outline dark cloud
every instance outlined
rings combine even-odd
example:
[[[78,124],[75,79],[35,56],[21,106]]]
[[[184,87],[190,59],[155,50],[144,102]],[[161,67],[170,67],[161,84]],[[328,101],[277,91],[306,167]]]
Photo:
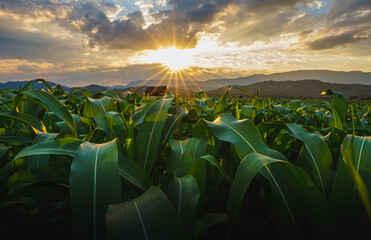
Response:
[[[331,3],[331,8],[328,14],[328,18],[330,19],[334,19],[341,16],[345,14],[348,14],[356,11],[363,10],[371,9],[371,1],[369,0],[333,0]]]
[[[189,12],[188,13],[187,15],[191,21],[197,22],[201,23],[210,22],[216,14],[217,13],[221,10],[220,9],[217,5],[209,3],[205,3],[207,4],[203,4],[198,8]]]
[[[81,32],[89,37],[89,46],[93,48],[97,46],[110,49],[155,49],[163,45],[172,45],[182,43],[183,47],[194,47],[197,43],[197,33],[207,31],[208,26],[213,23],[218,14],[224,11],[230,6],[235,6],[241,10],[234,16],[227,16],[226,25],[230,24],[234,27],[254,18],[255,25],[242,29],[237,36],[246,33],[250,36],[267,36],[278,33],[293,13],[276,13],[283,8],[295,6],[295,4],[307,0],[207,0],[203,1],[193,0],[177,0],[167,1],[173,10],[155,11],[150,12],[152,18],[156,20],[152,25],[145,27],[145,19],[141,11],[130,13],[121,19],[109,20],[108,14],[118,11],[118,6],[111,3],[87,1],[56,2],[49,0],[3,0],[6,9],[16,13],[36,17],[45,11],[55,14],[52,21],[73,31]],[[263,15],[256,20],[256,14]],[[270,14],[268,19],[266,14]]]
[[[333,34],[331,30],[343,32],[347,32],[349,28],[359,25],[371,25],[371,13],[358,17],[359,11],[371,9],[371,0],[358,0],[354,1],[338,0],[333,0],[329,13],[321,19],[309,14],[294,21],[291,20],[301,11],[299,4],[304,6],[309,3],[313,3],[313,0],[208,0],[201,1],[197,0],[170,0],[166,3],[171,6],[171,10],[158,10],[150,9],[145,17],[143,11],[135,11],[115,20],[110,19],[109,15],[120,12],[119,6],[105,1],[92,1],[88,0],[80,1],[28,0],[0,0],[1,6],[7,11],[26,16],[37,18],[41,16],[49,17],[51,21],[72,31],[81,33],[87,36],[89,41],[89,47],[93,48],[97,47],[109,49],[131,49],[135,50],[156,49],[161,46],[169,46],[182,43],[182,47],[194,47],[198,42],[197,34],[201,32],[214,32],[222,34],[220,38],[223,42],[237,41],[243,44],[248,44],[254,41],[268,41],[284,33],[295,33],[302,37],[306,37],[301,32],[311,32],[320,25],[322,20],[327,24],[317,36],[317,40],[308,43],[309,49],[321,49],[318,43],[326,45],[322,49],[332,48],[327,44],[332,42],[337,46],[343,43],[357,42],[360,38],[354,38],[345,34],[339,35]],[[154,20],[150,26],[147,22],[148,16]],[[227,14],[229,7],[233,7],[232,14]],[[333,35],[324,37],[322,31]],[[218,21],[218,26],[212,25]]]
[[[355,35],[359,32],[357,31],[351,31],[340,34],[324,37],[311,42],[308,42],[307,45],[310,49],[315,50],[321,50],[334,48],[340,45],[349,44],[357,42],[368,39],[368,37],[357,36]]]

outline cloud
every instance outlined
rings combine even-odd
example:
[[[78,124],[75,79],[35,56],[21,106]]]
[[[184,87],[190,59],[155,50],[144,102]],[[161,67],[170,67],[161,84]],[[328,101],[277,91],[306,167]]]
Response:
[[[139,77],[143,68],[121,67],[132,64],[131,57],[144,51],[173,46],[193,49],[202,44],[204,49],[210,49],[211,43],[215,43],[228,52],[213,52],[199,57],[210,64],[204,67],[201,62],[198,67],[210,69],[214,68],[220,69],[221,65],[228,67],[243,67],[247,69],[274,69],[278,71],[295,68],[320,67],[325,65],[326,60],[337,66],[349,65],[349,59],[370,54],[371,44],[369,37],[371,33],[371,0],[335,0],[331,1],[317,0],[154,0],[116,0],[104,1],[82,0],[0,0],[0,60],[19,59],[18,65],[11,67],[8,61],[7,66],[20,76],[24,74],[28,76],[41,73],[39,63],[50,63],[53,67],[47,71],[56,71],[56,76],[46,75],[51,77],[72,76],[80,78],[75,72],[87,76],[86,81],[99,71],[106,71],[98,76],[102,78],[106,74],[117,82],[120,74],[126,79],[135,78],[135,70]],[[342,58],[335,57],[333,49],[342,49],[336,54],[342,54]],[[203,36],[213,36],[209,42],[203,43]],[[370,69],[367,65],[367,60],[361,68]],[[133,73],[125,76],[125,71],[129,71]],[[360,67],[362,61],[357,61]]]
[[[334,35],[333,35],[321,38],[311,42],[308,42],[307,45],[310,49],[315,50],[321,50],[334,48],[340,45],[355,43],[360,41],[369,39],[368,35],[366,36],[357,36],[358,31],[351,31],[340,34]]]
[[[360,11],[368,9],[371,9],[371,1],[367,0],[350,0],[352,1],[344,0],[333,0],[331,4],[332,5],[330,10],[328,14],[328,18],[330,19],[334,19],[338,17],[341,17],[342,15],[352,13],[356,11]]]

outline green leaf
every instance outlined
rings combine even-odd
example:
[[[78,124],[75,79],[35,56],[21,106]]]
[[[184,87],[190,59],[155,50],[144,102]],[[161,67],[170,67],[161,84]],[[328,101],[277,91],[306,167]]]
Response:
[[[14,159],[22,158],[27,156],[38,155],[46,154],[61,155],[66,155],[74,157],[77,149],[84,142],[78,139],[68,138],[61,138],[63,139],[58,139],[53,141],[47,142],[41,142],[25,148],[20,151]]]
[[[226,111],[227,106],[227,102],[228,94],[231,89],[229,89],[231,88],[227,89],[223,96],[215,107],[214,111],[214,115],[219,115],[217,114],[225,113]]]
[[[238,214],[238,210],[243,197],[249,186],[252,180],[259,171],[271,183],[273,196],[273,218],[280,232],[285,239],[303,237],[307,234],[305,231],[314,231],[316,237],[327,235],[331,237],[332,229],[332,221],[329,209],[324,197],[304,172],[299,168],[287,162],[265,156],[258,153],[252,153],[245,157],[238,168],[228,199],[228,218],[227,222],[230,235],[232,226]],[[309,227],[305,221],[306,215],[310,219],[313,229],[306,229]]]
[[[183,155],[186,148],[190,140],[190,138],[183,140],[178,140],[170,139],[169,141],[170,149],[171,147],[169,162],[169,169],[173,170],[176,176],[180,176],[180,171],[182,160]]]
[[[167,117],[162,133],[162,138],[161,136],[162,142],[162,144],[164,144],[169,141],[169,139],[177,129],[178,128],[183,117],[186,116],[186,112],[187,113],[183,106],[180,106],[176,108],[176,113],[169,117]]]
[[[52,112],[58,116],[61,119],[66,122],[69,127],[70,127],[72,133],[77,137],[76,127],[72,117],[70,113],[65,106],[52,95],[51,94],[44,91],[36,90],[30,90],[25,92],[26,95],[36,99],[43,103],[48,109],[48,111]]]
[[[82,134],[86,131],[85,130],[81,116],[76,114],[72,114],[72,117],[76,127],[77,127],[77,134]],[[56,122],[57,126],[58,125],[60,132],[65,134],[64,137],[74,137],[72,132],[71,131],[71,130],[65,121],[60,121],[62,122]]]
[[[166,121],[167,113],[173,98],[168,99],[160,99],[151,105],[147,112],[144,120],[138,133],[136,141],[135,150],[135,159],[147,172],[151,171],[158,159],[158,151],[160,144],[161,138],[161,134]]]
[[[121,177],[122,177],[140,189],[144,191],[146,191],[149,187],[153,185],[152,179],[150,177],[146,171],[139,165],[135,162],[128,158],[123,155],[119,154],[118,165],[118,171]]]
[[[30,131],[20,129],[8,128],[0,128],[0,142],[3,142],[12,145],[20,145],[30,143],[33,141],[36,135],[33,133],[28,132]]]
[[[304,142],[304,149],[302,154],[308,162],[304,163],[305,168],[303,169],[307,170],[309,175],[316,185],[321,189],[323,193],[329,193],[331,185],[331,175],[332,157],[331,152],[326,143],[322,140],[320,136],[310,133],[305,129],[298,125],[294,124],[287,124],[288,129],[290,134],[296,138]]]
[[[154,103],[152,102],[145,105],[132,115],[132,119],[134,123],[134,127],[142,123],[144,120],[148,111],[152,105]]]
[[[110,111],[112,112],[110,112],[106,113],[106,116],[105,116],[107,124],[113,136],[111,137],[115,138],[114,137],[118,139],[119,152],[122,153],[124,152],[124,146],[128,134],[124,121],[121,117],[119,113]]]
[[[370,234],[370,203],[369,192],[371,192],[371,178],[370,174],[371,168],[371,137],[363,137],[348,135],[344,140],[341,147],[342,150],[339,158],[337,171],[332,193],[330,199],[330,203],[337,221],[337,228],[339,229],[340,233],[346,236],[366,236],[363,234]]]
[[[48,182],[49,182],[68,185],[68,178],[70,173],[70,169],[51,167],[39,167],[41,168],[36,168],[29,170],[16,172],[16,173],[9,177],[7,185],[8,188],[23,184],[29,183]]]
[[[72,210],[72,220],[75,237],[82,239],[103,239],[105,235],[105,215],[108,205],[117,203],[121,201],[121,184],[118,172],[118,154],[116,144],[116,140],[102,144],[95,144],[86,142],[80,145],[77,151],[71,166],[70,183],[70,187]]]
[[[92,112],[92,116],[93,116],[96,123],[104,130],[108,137],[111,137],[113,133],[112,132],[107,122],[106,118],[106,114],[111,111],[116,112],[117,112],[117,109],[115,104],[111,98],[106,96],[100,99],[94,99],[90,98],[88,99],[90,103]]]
[[[277,159],[286,160],[286,157],[279,152],[271,149],[264,144],[258,131],[251,121],[247,119],[243,120],[237,120],[232,116],[228,114],[222,114],[213,122],[206,121],[215,136],[221,140],[234,144],[241,159],[245,157],[249,154],[254,152],[263,154]]]
[[[49,155],[33,155],[28,158],[28,169],[31,169],[40,167],[44,166],[48,166],[48,163]],[[39,143],[44,143],[53,141],[58,135],[59,134],[53,133],[41,133],[37,135],[33,142],[33,145]]]
[[[272,129],[276,129],[280,130],[283,129],[287,129],[287,123],[282,120],[273,120],[275,121],[267,122],[261,122],[257,127],[258,130],[261,135],[262,135]]]
[[[191,229],[195,214],[198,203],[200,197],[200,193],[196,179],[191,175],[187,174],[181,178],[175,177],[168,187],[166,193],[169,199],[173,204],[177,210],[177,212],[186,228],[187,229]]]
[[[107,226],[107,239],[121,239],[124,237],[127,239],[134,239],[138,240],[142,239],[146,240],[151,239],[185,239],[184,227],[172,204],[163,192],[159,188],[152,186],[142,195],[130,201],[114,205],[109,205],[106,216]]]
[[[9,119],[19,121],[27,124],[32,127],[32,128],[37,134],[41,133],[46,132],[46,129],[42,122],[41,122],[37,119],[31,115],[24,113],[13,112],[7,111],[0,111],[0,119]]]
[[[336,111],[337,112],[342,123],[344,126],[347,113],[348,108],[346,99],[344,95],[340,93],[333,91],[330,89],[326,89],[322,94],[328,95],[332,95],[333,97],[333,105]]]
[[[337,111],[334,107],[333,104],[329,103],[326,104],[331,108],[332,112],[333,124],[329,123],[329,125],[340,130],[343,130],[343,125],[340,117]]]
[[[206,155],[207,151],[206,149],[207,147],[207,139],[205,138],[191,138],[185,148],[181,159],[179,172],[175,175],[178,177],[182,177],[187,174],[188,174],[194,162],[200,157]]]
[[[213,156],[209,155],[205,155],[195,160],[198,161],[206,161],[210,163],[212,165],[216,167],[227,182],[231,185],[232,185],[233,181],[231,177],[228,174],[222,167],[220,164]]]

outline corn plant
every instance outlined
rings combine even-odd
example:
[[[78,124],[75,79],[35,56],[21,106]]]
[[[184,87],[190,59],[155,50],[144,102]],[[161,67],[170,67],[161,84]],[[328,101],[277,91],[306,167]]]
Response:
[[[119,93],[108,91],[93,94],[81,87],[71,93],[65,91],[58,85],[52,88],[44,79],[36,79],[19,89],[5,89],[0,91],[0,117],[1,211],[2,221],[0,229],[1,237],[20,239],[28,237],[51,239],[237,239],[274,237],[280,239],[361,239],[371,234],[371,206],[369,194],[371,190],[371,135],[370,102],[348,102],[341,93],[327,89],[322,93],[331,96],[332,101],[310,100],[261,99],[256,93],[247,98],[233,99],[228,97],[229,89],[219,97],[209,97],[201,91],[196,98],[184,98],[178,95],[169,94],[163,97],[148,97],[129,92]],[[45,87],[40,90],[33,89],[35,82],[42,82]]]

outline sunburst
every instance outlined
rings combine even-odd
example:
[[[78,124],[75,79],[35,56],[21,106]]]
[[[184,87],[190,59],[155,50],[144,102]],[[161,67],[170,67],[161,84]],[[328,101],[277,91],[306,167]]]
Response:
[[[179,49],[174,46],[169,48],[161,48],[157,50],[152,50],[148,51],[141,57],[141,61],[151,63],[159,63],[170,70],[170,71],[175,72],[185,69],[195,64],[194,57],[193,58],[194,53],[189,49]]]

